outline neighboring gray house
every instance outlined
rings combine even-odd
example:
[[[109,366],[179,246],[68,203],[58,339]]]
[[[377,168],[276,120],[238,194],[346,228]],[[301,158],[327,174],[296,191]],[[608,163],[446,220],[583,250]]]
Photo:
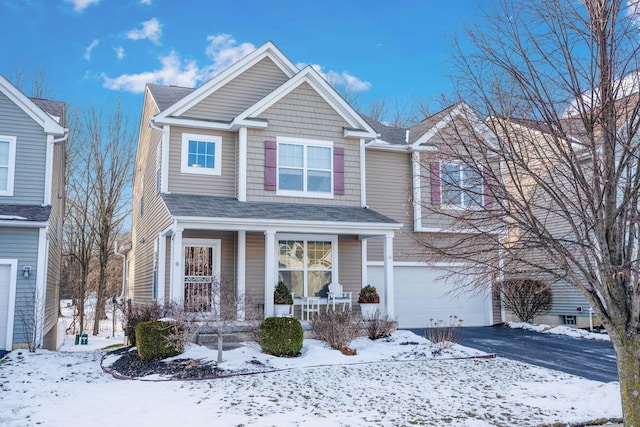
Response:
[[[62,234],[62,223],[64,210],[65,144],[68,134],[65,124],[65,103],[41,99],[30,99],[0,75],[0,352],[25,347],[30,343],[50,349],[57,349],[60,345],[57,332],[58,310],[58,293],[60,281]]]

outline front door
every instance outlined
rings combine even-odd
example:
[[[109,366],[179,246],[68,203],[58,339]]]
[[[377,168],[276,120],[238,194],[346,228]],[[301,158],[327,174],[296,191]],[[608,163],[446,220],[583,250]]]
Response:
[[[211,312],[215,310],[219,295],[219,268],[220,264],[219,241],[213,240],[199,241],[185,239],[184,250],[184,296],[185,310],[192,312]]]

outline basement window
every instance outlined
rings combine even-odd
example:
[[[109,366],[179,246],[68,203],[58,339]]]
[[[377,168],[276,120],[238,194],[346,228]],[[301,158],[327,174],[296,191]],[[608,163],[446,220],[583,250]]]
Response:
[[[575,325],[577,324],[575,315],[566,315],[562,316],[563,320],[563,324],[568,325]]]

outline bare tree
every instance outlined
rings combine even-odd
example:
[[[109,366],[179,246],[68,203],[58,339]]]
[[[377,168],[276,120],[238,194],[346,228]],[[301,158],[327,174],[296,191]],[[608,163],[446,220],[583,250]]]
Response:
[[[639,160],[640,155],[638,75],[640,36],[636,3],[622,0],[588,0],[583,2],[503,0],[486,13],[483,20],[467,32],[468,42],[459,44],[456,60],[460,73],[457,82],[461,97],[479,113],[489,118],[486,122],[499,138],[491,138],[484,125],[471,115],[448,137],[443,156],[451,156],[481,181],[481,185],[466,185],[458,190],[468,193],[474,209],[455,211],[435,209],[469,232],[450,242],[423,240],[424,249],[446,258],[460,258],[475,266],[475,271],[496,279],[500,276],[565,282],[581,291],[609,333],[617,358],[625,426],[640,426],[640,262],[639,208],[640,186]],[[480,237],[483,244],[473,245]]]
[[[94,256],[97,261],[97,277],[95,288],[97,299],[93,329],[93,335],[99,334],[99,323],[105,316],[105,304],[108,290],[109,262],[113,255],[113,244],[129,212],[131,171],[133,159],[134,134],[131,122],[125,114],[119,101],[111,112],[106,113],[94,105],[82,110],[75,116],[77,121],[73,149],[69,153],[70,182],[67,236],[68,254],[76,259],[80,272],[80,288],[78,293],[81,305],[86,296],[87,286]],[[80,306],[80,313],[84,312]]]

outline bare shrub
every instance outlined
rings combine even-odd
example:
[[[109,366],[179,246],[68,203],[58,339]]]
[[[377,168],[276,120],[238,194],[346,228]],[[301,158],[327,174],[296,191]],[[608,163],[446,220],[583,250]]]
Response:
[[[336,310],[330,309],[326,311],[322,311],[311,320],[311,328],[317,338],[327,343],[333,349],[339,350],[344,347],[348,346],[354,338],[358,336],[361,320],[359,316],[349,309],[343,310]]]
[[[426,329],[426,336],[429,340],[431,344],[433,354],[436,355],[441,353],[445,349],[451,348],[460,342],[461,337],[461,333],[460,329],[463,321],[454,315],[449,317],[449,321],[448,325],[445,325],[443,320],[430,318],[429,321],[429,325]]]
[[[367,336],[372,340],[376,340],[382,338],[389,337],[395,328],[395,320],[386,314],[382,314],[379,310],[376,310],[374,315],[363,322],[365,331],[367,332]]]
[[[550,286],[541,280],[523,279],[504,280],[501,290],[502,299],[506,308],[510,310],[523,322],[532,322],[536,315],[549,311],[552,307],[552,294]]]

